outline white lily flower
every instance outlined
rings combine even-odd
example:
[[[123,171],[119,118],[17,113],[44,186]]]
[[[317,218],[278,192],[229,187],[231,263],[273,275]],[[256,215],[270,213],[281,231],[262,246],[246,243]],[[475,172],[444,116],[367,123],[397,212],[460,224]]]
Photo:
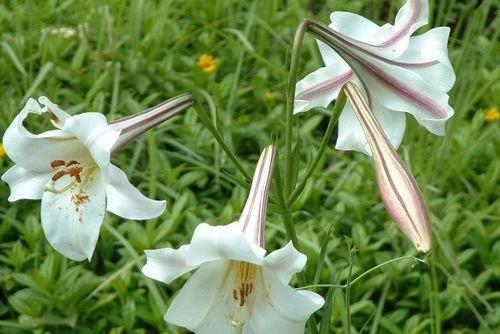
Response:
[[[128,180],[124,172],[110,162],[111,155],[140,134],[191,105],[193,100],[187,95],[182,95],[138,114],[109,124],[103,114],[91,112],[71,116],[44,97],[39,97],[39,102],[30,98],[23,109],[15,118],[4,134],[3,141],[6,153],[15,163],[1,178],[9,184],[11,191],[9,202],[21,199],[41,199],[41,221],[44,232],[51,246],[65,256],[76,261],[91,260],[106,210],[128,219],[149,219],[161,215],[166,207],[166,202],[149,199],[140,193]],[[22,123],[30,113],[37,114],[49,113],[56,129],[33,135]]]
[[[306,257],[295,249],[291,243],[280,249],[265,256],[264,241],[264,232],[267,200],[275,158],[275,148],[271,145],[263,151],[257,165],[251,189],[240,220],[225,226],[212,226],[202,223],[196,228],[191,243],[176,250],[168,248],[146,251],[147,262],[142,271],[147,276],[167,284],[188,271],[198,268],[176,296],[165,315],[166,321],[186,328],[200,334],[252,333],[257,334],[299,334],[304,332],[305,323],[309,316],[324,304],[323,298],[317,294],[306,290],[296,291],[288,285],[293,274],[301,271],[306,262]]]
[[[453,115],[454,111],[448,104],[448,93],[455,81],[455,75],[448,58],[447,45],[450,29],[446,27],[434,28],[420,35],[411,37],[417,29],[427,24],[429,12],[427,0],[408,0],[398,12],[394,25],[386,24],[379,26],[363,17],[349,12],[332,12],[329,28],[313,22],[309,30],[322,40],[318,44],[325,66],[310,74],[297,83],[294,113],[304,112],[318,106],[325,107],[337,97],[342,86],[347,82],[352,82],[361,87],[366,98],[377,119],[394,148],[398,147],[402,140],[406,124],[405,112],[412,114],[420,124],[436,135],[444,135],[445,122]],[[356,150],[370,155],[370,149],[360,124],[355,115],[351,105],[347,103],[339,119],[339,136],[335,148],[343,150]]]

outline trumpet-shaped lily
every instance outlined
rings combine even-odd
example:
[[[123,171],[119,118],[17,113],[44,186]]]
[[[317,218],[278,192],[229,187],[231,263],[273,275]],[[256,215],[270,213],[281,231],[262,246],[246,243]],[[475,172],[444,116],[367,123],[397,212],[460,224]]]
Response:
[[[444,135],[444,124],[453,114],[453,110],[448,104],[448,93],[455,81],[455,75],[447,55],[447,42],[450,29],[446,27],[435,28],[417,36],[410,36],[418,29],[428,23],[428,0],[408,0],[396,15],[395,25],[387,24],[380,26],[358,15],[346,12],[332,12],[329,27],[313,22],[310,27],[310,31],[321,39],[318,44],[325,66],[310,74],[297,84],[294,113],[303,112],[318,106],[325,107],[337,97],[342,86],[347,82],[352,82],[361,87],[370,107],[394,148],[398,147],[402,140],[406,124],[405,112],[412,114],[420,124],[436,135]],[[339,136],[335,148],[343,150],[355,150],[370,154],[366,138],[349,102],[345,107],[339,119]]]
[[[373,155],[377,183],[383,202],[389,213],[399,227],[408,237],[418,251],[429,253],[431,249],[431,240],[427,212],[421,192],[416,181],[404,163],[399,157],[391,145],[373,114],[370,110],[360,90],[355,84],[347,83],[344,87],[347,96],[362,127]]]
[[[3,141],[6,153],[15,163],[1,178],[9,184],[11,191],[9,202],[21,199],[41,199],[41,221],[44,232],[51,246],[65,256],[75,261],[90,260],[95,247],[106,210],[128,219],[148,219],[159,216],[165,210],[166,202],[149,199],[140,193],[128,180],[124,172],[110,162],[111,156],[138,135],[190,106],[193,102],[189,95],[182,95],[138,114],[109,124],[103,114],[91,112],[71,116],[44,97],[40,97],[39,102],[30,98],[23,109],[15,118],[4,134]],[[29,114],[45,114],[49,114],[56,129],[37,134],[31,133],[22,123]]]
[[[306,256],[300,253],[289,243],[283,248],[265,256],[264,241],[264,231],[267,201],[275,155],[275,149],[271,146],[264,150],[257,165],[250,193],[242,214],[239,220],[226,226],[210,226],[202,223],[196,228],[191,243],[175,250],[169,248],[146,251],[147,262],[142,270],[144,274],[154,279],[168,283],[190,270],[197,269],[172,302],[165,316],[166,321],[186,328],[196,333],[213,334],[245,333],[264,334],[292,334],[304,332],[305,323],[309,316],[323,305],[324,301],[318,294],[305,290],[296,291],[287,285],[294,273],[301,271],[306,261]]]

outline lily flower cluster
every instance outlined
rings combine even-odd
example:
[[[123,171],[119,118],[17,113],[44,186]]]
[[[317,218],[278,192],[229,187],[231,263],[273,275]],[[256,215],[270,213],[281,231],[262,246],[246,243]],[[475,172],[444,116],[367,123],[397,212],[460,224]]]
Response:
[[[335,148],[343,150],[357,150],[373,157],[377,183],[384,203],[390,215],[418,250],[427,253],[431,250],[431,237],[424,200],[415,179],[395,151],[401,142],[405,131],[406,113],[412,114],[420,124],[435,134],[443,135],[445,122],[454,114],[448,103],[448,92],[454,84],[455,76],[447,55],[448,28],[435,28],[417,36],[411,35],[428,21],[428,5],[426,0],[408,0],[397,14],[395,23],[380,26],[356,14],[341,12],[332,13],[329,27],[310,20],[308,30],[316,37],[325,65],[296,84],[295,101],[290,100],[290,112],[299,113],[318,107],[326,107],[342,93],[348,100],[338,120],[340,134]],[[111,162],[113,156],[140,135],[192,106],[201,107],[190,94],[182,94],[137,114],[110,122],[100,113],[89,112],[71,116],[45,97],[29,100],[7,129],[0,147],[15,164],[1,177],[10,187],[9,202],[24,199],[41,200],[41,222],[46,238],[52,247],[67,258],[77,261],[91,260],[106,210],[126,219],[143,220],[159,217],[166,209],[166,201],[149,199],[130,183],[125,173]],[[217,226],[201,224],[195,229],[190,243],[177,249],[167,248],[146,251],[147,262],[142,269],[144,275],[167,284],[191,271],[195,271],[172,301],[165,315],[165,321],[198,333],[303,334],[307,319],[325,303],[319,294],[306,290],[295,290],[289,285],[293,276],[304,268],[307,259],[291,242],[280,249],[267,253],[265,243],[267,206],[277,152],[273,145],[263,150],[258,161],[247,200],[239,219],[227,225]],[[37,134],[26,129],[25,122],[29,115],[48,115],[54,129]],[[203,55],[197,64],[206,72],[216,71],[216,65],[212,56]],[[223,138],[210,128],[218,141]],[[222,142],[223,149],[230,150]]]

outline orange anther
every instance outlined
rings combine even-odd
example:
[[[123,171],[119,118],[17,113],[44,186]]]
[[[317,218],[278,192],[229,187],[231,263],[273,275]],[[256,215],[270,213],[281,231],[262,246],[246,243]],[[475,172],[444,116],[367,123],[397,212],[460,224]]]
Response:
[[[67,162],[65,166],[68,167],[73,165],[78,164],[78,161],[74,160],[69,160],[71,161]]]
[[[55,160],[50,163],[50,164],[52,168],[54,168],[65,165],[65,161],[63,160]]]
[[[53,175],[52,180],[53,181],[55,182],[56,181],[66,174],[68,173],[65,171],[59,171],[57,172]]]
[[[75,177],[75,180],[79,183],[81,183],[81,179],[80,174],[82,172],[83,168],[81,167],[75,167],[70,169],[66,172],[72,177]]]

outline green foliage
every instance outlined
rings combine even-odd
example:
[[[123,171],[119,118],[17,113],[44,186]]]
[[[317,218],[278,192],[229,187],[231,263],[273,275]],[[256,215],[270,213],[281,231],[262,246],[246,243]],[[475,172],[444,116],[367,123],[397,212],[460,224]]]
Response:
[[[99,1],[9,1],[0,3],[0,94],[3,106],[0,116],[1,134],[29,96],[46,95],[71,113],[93,111],[104,112],[110,120],[133,113],[187,90],[206,97],[209,113],[246,170],[251,171],[262,148],[272,141],[276,130],[282,131],[285,119],[285,92],[291,41],[300,19],[311,16],[326,23],[331,10],[347,10],[362,14],[380,23],[393,19],[401,1],[262,1]],[[0,182],[0,333],[154,333],[183,333],[163,321],[163,313],[186,276],[165,287],[141,275],[139,268],[145,263],[143,249],[176,247],[187,242],[198,223],[225,224],[237,218],[247,194],[239,174],[192,109],[127,146],[113,161],[126,171],[133,184],[152,197],[169,201],[168,209],[160,218],[145,222],[126,220],[107,214],[92,263],[76,263],[63,258],[47,244],[39,222],[39,203],[32,201],[7,202],[8,186]],[[426,265],[407,260],[395,262],[374,271],[351,287],[352,333],[491,333],[500,326],[498,279],[500,272],[499,183],[500,165],[499,124],[484,122],[484,109],[500,105],[498,34],[500,25],[494,1],[431,0],[432,25],[451,25],[450,56],[457,74],[457,83],[450,96],[456,115],[449,121],[447,137],[433,137],[408,117],[409,128],[399,152],[411,168],[423,190],[431,216],[434,250]],[[309,258],[303,278],[307,284],[344,284],[348,276],[348,250],[343,236],[349,236],[355,247],[352,270],[353,278],[387,260],[413,253],[413,248],[389,218],[378,195],[370,159],[357,152],[338,152],[329,146],[291,211],[303,251]],[[317,111],[293,119],[301,135],[294,139],[293,177],[300,180],[319,147],[329,116]],[[320,333],[344,333],[346,326],[344,289],[318,288],[330,303],[314,315]],[[275,197],[271,200],[266,239],[268,251],[282,246],[287,240]],[[307,37],[301,57],[301,77],[322,64],[313,39]],[[215,56],[218,70],[209,75],[195,65],[204,52]],[[40,131],[50,125],[47,119],[32,119],[29,126]],[[12,163],[6,157],[0,158],[0,173],[5,172]],[[74,29],[74,36],[64,37],[61,27]],[[275,99],[265,99],[266,92],[273,92]]]

